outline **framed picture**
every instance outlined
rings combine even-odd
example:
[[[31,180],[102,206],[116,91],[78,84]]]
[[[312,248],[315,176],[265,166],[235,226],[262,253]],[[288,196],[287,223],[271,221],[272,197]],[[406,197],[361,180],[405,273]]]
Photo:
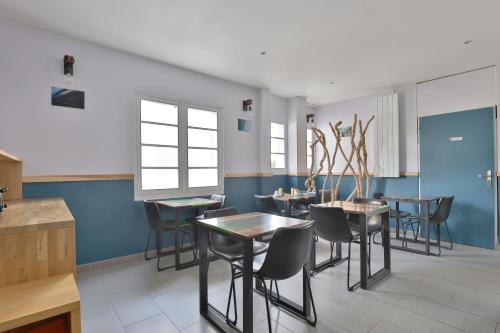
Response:
[[[85,105],[85,93],[82,91],[73,90],[62,88],[52,87],[51,92],[51,99],[52,105],[57,106],[84,109]]]
[[[251,121],[244,119],[238,119],[238,131],[249,132],[251,132]]]

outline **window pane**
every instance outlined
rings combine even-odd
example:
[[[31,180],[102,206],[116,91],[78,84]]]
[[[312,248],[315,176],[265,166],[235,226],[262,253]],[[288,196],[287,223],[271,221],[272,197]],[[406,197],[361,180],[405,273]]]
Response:
[[[141,125],[141,142],[144,144],[152,144],[167,145],[178,146],[178,131],[177,127],[160,125],[143,123]]]
[[[178,149],[169,147],[162,147],[142,146],[141,153],[141,159],[142,167],[178,167]]]
[[[217,112],[190,108],[188,108],[188,126],[192,127],[196,127],[213,129],[217,129]]]
[[[285,153],[285,143],[284,139],[279,139],[271,138],[271,152],[274,153]]]
[[[312,150],[309,144],[307,146],[307,156],[311,156],[312,154]]]
[[[142,169],[142,190],[165,189],[173,189],[179,187],[178,176],[178,169]]]
[[[285,126],[283,124],[275,123],[271,123],[271,137],[285,138],[284,137],[284,130]]]
[[[194,129],[188,128],[188,146],[191,147],[215,148],[217,148],[217,131],[206,130]]]
[[[283,154],[271,154],[271,168],[285,168],[285,155]]]
[[[307,169],[310,169],[311,167],[312,160],[312,156],[307,156]]]
[[[307,141],[308,143],[312,143],[312,139],[313,133],[311,129],[307,129]]]
[[[175,105],[157,102],[146,100],[141,100],[141,121],[146,121],[177,125],[178,123],[178,107]]]
[[[189,169],[189,187],[201,187],[218,186],[218,169]]]
[[[189,167],[217,167],[217,150],[197,149],[188,149],[188,163]]]

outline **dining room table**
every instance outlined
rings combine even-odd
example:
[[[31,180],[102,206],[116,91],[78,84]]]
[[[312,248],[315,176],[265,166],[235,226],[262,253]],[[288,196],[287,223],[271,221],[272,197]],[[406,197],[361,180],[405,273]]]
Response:
[[[220,201],[204,198],[194,197],[196,198],[180,198],[161,200],[156,201],[158,205],[174,211],[175,231],[175,243],[174,247],[175,257],[175,266],[176,270],[182,270],[194,266],[198,264],[198,260],[195,255],[192,261],[185,262],[181,262],[181,238],[179,225],[181,225],[183,217],[181,213],[183,211],[196,210],[196,216],[199,215],[199,210],[203,208],[211,208],[218,207],[223,203]],[[194,243],[192,246],[196,246]]]
[[[294,203],[310,203],[314,201],[316,197],[316,192],[298,191],[293,194],[289,193],[285,193],[279,194],[275,193],[272,198],[276,201],[282,202],[284,206],[284,215],[290,218],[291,214],[291,209]]]
[[[333,207],[342,208],[345,213],[357,215],[360,217],[360,232],[359,236],[360,250],[360,281],[352,286],[351,290],[359,287],[365,290],[369,289],[370,287],[390,274],[391,270],[391,256],[390,233],[389,216],[390,218],[390,207],[387,205],[377,205],[365,203],[358,203],[347,201],[332,201],[323,203],[317,205],[321,207]],[[367,221],[369,217],[380,215],[382,218],[382,241],[384,261],[383,267],[373,274],[369,275],[368,264],[368,246]],[[316,265],[316,245],[314,245],[311,254],[311,266],[314,271],[320,269],[325,265],[329,265],[330,259]],[[334,263],[339,263],[343,261],[342,257],[341,242],[336,245],[336,257],[332,258]]]
[[[208,297],[208,269],[209,265],[208,250],[209,236],[210,232],[218,233],[243,243],[243,263],[242,267],[243,291],[243,310],[242,331],[246,333],[253,333],[253,296],[254,292],[253,283],[253,240],[262,238],[264,236],[273,234],[276,229],[283,227],[299,227],[310,223],[310,221],[275,215],[257,212],[248,213],[216,218],[199,220],[196,222],[198,227],[199,265],[199,306],[201,315],[223,332],[240,332],[238,328],[226,321],[225,314],[210,304]],[[307,262],[302,277],[303,299],[300,305],[280,294],[279,300],[275,293],[274,297],[277,301],[277,305],[305,319],[310,318],[311,314],[311,301],[309,295],[306,291],[307,285],[309,262]],[[264,288],[256,280],[255,285],[255,291],[262,293]]]
[[[406,246],[393,244],[392,248],[408,252],[419,254],[423,254],[429,256],[434,254],[430,250],[430,245],[438,245],[430,242],[430,207],[433,202],[438,203],[441,197],[437,196],[416,196],[394,195],[382,196],[380,199],[388,202],[394,202],[395,204],[397,220],[396,227],[396,240],[403,240],[404,243],[408,241],[406,238],[402,239],[400,235],[400,224],[401,220],[399,212],[400,212],[400,203],[407,203],[419,205],[425,225],[425,241],[419,240],[409,240],[414,243],[425,244],[425,250],[416,249]]]

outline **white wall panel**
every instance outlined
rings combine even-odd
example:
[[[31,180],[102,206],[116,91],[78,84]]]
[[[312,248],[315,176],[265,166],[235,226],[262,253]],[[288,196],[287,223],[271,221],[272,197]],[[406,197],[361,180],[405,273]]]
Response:
[[[374,154],[375,160],[375,165],[374,174],[378,177],[399,177],[400,173],[399,166],[399,110],[398,93],[377,97],[375,123],[376,127],[375,142],[375,150]]]

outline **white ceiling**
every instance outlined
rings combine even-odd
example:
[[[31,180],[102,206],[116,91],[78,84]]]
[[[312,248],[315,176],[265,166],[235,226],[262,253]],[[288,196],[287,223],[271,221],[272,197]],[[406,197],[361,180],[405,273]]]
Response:
[[[500,0],[142,0],[0,0],[0,12],[27,23],[89,41],[252,86],[270,88],[273,93],[284,96],[306,96],[309,102],[319,105],[371,93],[404,84],[425,80],[494,64],[500,61]],[[464,45],[464,40],[472,40],[472,44]],[[259,55],[262,50],[268,51],[266,56]]]

